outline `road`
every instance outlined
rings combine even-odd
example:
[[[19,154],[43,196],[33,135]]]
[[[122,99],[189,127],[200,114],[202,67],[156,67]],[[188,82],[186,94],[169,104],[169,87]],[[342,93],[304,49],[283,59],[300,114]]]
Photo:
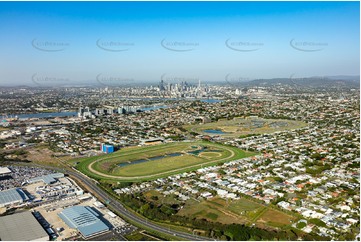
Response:
[[[175,236],[187,240],[197,241],[212,240],[209,238],[197,236],[183,232],[176,231],[168,228],[163,227],[150,221],[140,217],[127,210],[123,205],[100,188],[91,180],[84,175],[77,172],[67,172],[72,176],[78,179],[90,188],[94,192],[104,201],[110,201],[109,205],[115,209],[121,216],[156,231],[173,236]]]
[[[105,201],[109,201],[109,205],[117,211],[120,216],[131,221],[133,221],[149,229],[165,234],[172,236],[176,236],[177,237],[185,240],[198,241],[211,241],[212,239],[174,230],[167,227],[166,228],[152,222],[144,218],[138,216],[127,210],[122,204],[100,188],[96,185],[94,181],[80,172],[67,169],[65,172],[64,169],[62,169],[48,166],[36,165],[47,169],[58,170],[59,172],[63,172],[68,174],[73,177],[79,180],[88,187],[95,196]]]

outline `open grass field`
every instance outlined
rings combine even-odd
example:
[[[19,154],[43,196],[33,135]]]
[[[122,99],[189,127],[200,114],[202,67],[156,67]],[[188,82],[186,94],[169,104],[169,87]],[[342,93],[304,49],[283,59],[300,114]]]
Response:
[[[78,159],[77,169],[90,176],[97,179],[105,179],[123,181],[131,181],[150,180],[168,176],[170,175],[193,170],[203,167],[256,155],[256,153],[242,151],[234,147],[228,146],[202,141],[195,142],[177,142],[145,147],[139,147],[125,148],[117,152],[108,155]]]
[[[254,224],[259,227],[263,228],[268,227],[279,228],[283,228],[291,225],[292,221],[296,219],[289,215],[265,205],[257,203],[245,198],[240,198],[239,200],[227,201],[224,199],[217,197],[207,200],[202,200],[199,202],[192,200],[188,200],[183,208],[178,213],[178,215],[201,219],[205,219],[209,221],[218,222],[226,224],[231,223],[249,224]]]
[[[190,131],[205,135],[220,135],[224,137],[237,137],[245,135],[254,134],[273,133],[271,132],[281,131],[300,128],[307,126],[307,124],[301,121],[285,120],[267,119],[252,117],[246,118],[235,118],[231,120],[227,120],[225,119],[210,123],[203,124],[189,125],[183,127],[189,131]],[[209,133],[204,130],[212,130],[221,131],[221,133]]]
[[[263,213],[258,219],[257,222],[264,222],[266,225],[276,227],[282,227],[290,225],[291,223],[290,221],[294,220],[295,218],[282,212],[273,209],[269,209]]]
[[[200,202],[193,200],[188,200],[185,205],[178,213],[178,215],[183,216],[191,217],[192,218],[205,219],[212,222],[219,222],[224,224],[239,223],[246,223],[247,221],[243,218],[229,211],[225,208],[217,204],[211,202],[207,200],[200,201]]]
[[[262,209],[262,206],[259,204],[255,202],[242,198],[241,199],[233,201],[229,204],[228,209],[236,214],[244,216],[251,220],[253,219],[253,214]]]
[[[54,152],[51,150],[49,148],[46,144],[37,144],[37,145],[25,148],[26,153],[23,155],[19,156],[20,159],[26,159],[31,161],[37,164],[39,164],[57,167],[63,167],[63,164],[58,160],[60,159],[64,161],[66,161],[74,158],[69,155],[65,155],[60,157],[54,157]]]

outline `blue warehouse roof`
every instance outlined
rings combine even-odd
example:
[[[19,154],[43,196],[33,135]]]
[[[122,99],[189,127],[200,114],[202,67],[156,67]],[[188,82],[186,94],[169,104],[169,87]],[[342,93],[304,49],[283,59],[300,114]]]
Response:
[[[18,188],[13,188],[15,189],[11,189],[3,191],[0,192],[0,207],[11,204],[17,202],[23,202],[29,199],[22,189]]]
[[[88,206],[75,206],[68,208],[64,209],[61,213],[58,214],[60,218],[62,218],[67,225],[72,228],[78,229],[81,234],[86,238],[95,235],[109,230],[109,228],[104,222],[99,219],[99,215]]]

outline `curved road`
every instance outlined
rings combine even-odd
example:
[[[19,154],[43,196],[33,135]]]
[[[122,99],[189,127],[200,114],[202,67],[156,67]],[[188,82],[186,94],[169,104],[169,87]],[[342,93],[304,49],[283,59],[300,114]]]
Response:
[[[166,228],[152,222],[151,222],[144,218],[138,216],[127,210],[122,204],[100,188],[96,185],[94,181],[80,172],[66,169],[66,170],[54,167],[38,165],[35,165],[41,167],[54,170],[59,170],[57,171],[67,173],[71,176],[75,177],[87,186],[99,197],[105,201],[109,201],[111,207],[115,209],[122,217],[140,224],[148,228],[171,236],[175,236],[185,240],[198,241],[211,241],[212,239],[195,235]]]
[[[68,173],[73,176],[82,181],[86,185],[92,189],[97,195],[105,201],[110,201],[110,205],[123,217],[140,224],[153,230],[169,235],[174,236],[187,240],[198,241],[211,240],[210,238],[202,237],[194,235],[165,228],[159,225],[149,221],[134,214],[128,211],[123,205],[100,188],[91,180],[83,174],[76,172],[69,172]]]

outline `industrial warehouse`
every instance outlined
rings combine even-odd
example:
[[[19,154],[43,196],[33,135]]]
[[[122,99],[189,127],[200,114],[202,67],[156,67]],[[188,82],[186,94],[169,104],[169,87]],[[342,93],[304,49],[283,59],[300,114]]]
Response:
[[[118,240],[124,240],[123,235],[131,232],[136,229],[131,226],[107,208],[99,201],[89,193],[84,193],[83,189],[77,184],[75,180],[64,174],[32,167],[24,167],[11,166],[7,167],[0,167],[0,215],[3,215],[0,220],[0,241],[22,241],[39,240],[43,241],[52,240],[62,241],[63,240],[107,240],[112,238]],[[20,227],[22,231],[17,231]]]
[[[61,198],[75,196],[83,194],[83,190],[71,179],[69,177],[65,177],[63,173],[55,173],[32,178],[23,183],[23,188],[13,188],[6,190],[0,191],[0,208],[9,208],[20,207],[24,206],[28,204],[41,203],[47,202]]]
[[[3,191],[0,192],[0,208],[3,207],[10,207],[19,206],[23,204],[25,202],[29,200],[29,198],[24,192],[21,188],[15,188],[11,189]]]
[[[49,236],[42,226],[38,222],[31,212],[22,212],[11,215],[0,217],[0,240],[3,241],[49,241]]]
[[[68,226],[78,230],[84,238],[88,238],[105,232],[111,229],[99,218],[99,214],[93,210],[93,208],[86,206],[75,206],[68,208],[64,209],[59,215]]]
[[[47,175],[32,178],[27,181],[29,184],[39,182],[43,182],[47,184],[51,184],[56,182],[57,180],[58,179],[64,177],[64,174],[62,173],[55,173]]]

